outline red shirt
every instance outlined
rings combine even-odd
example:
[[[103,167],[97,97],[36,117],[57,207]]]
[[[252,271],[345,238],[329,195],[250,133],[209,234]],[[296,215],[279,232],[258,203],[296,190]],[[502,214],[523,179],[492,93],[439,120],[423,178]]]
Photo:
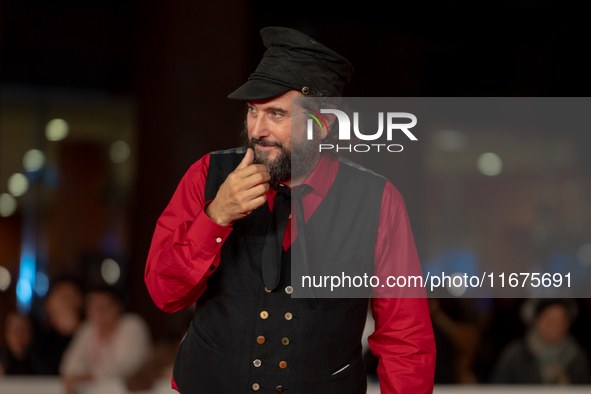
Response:
[[[221,226],[211,220],[205,213],[204,191],[209,163],[209,153],[192,165],[179,184],[170,202],[158,220],[152,241],[145,270],[145,281],[152,298],[159,308],[167,312],[174,312],[193,304],[204,292],[207,286],[207,279],[219,265],[221,247],[232,230],[232,226]],[[435,364],[435,345],[427,298],[372,298],[371,303],[376,330],[369,338],[370,350],[379,359],[378,374],[382,394],[432,393]],[[396,188],[388,180],[383,191],[377,241],[374,249],[376,271],[381,278],[390,275],[421,275],[420,265],[403,198]],[[328,192],[336,176],[340,164],[338,158],[331,154],[324,154],[316,167],[304,182],[314,189],[303,197],[304,215],[307,222]],[[286,250],[292,241],[288,222],[283,245]],[[269,189],[267,196],[268,208],[273,209],[275,190]]]

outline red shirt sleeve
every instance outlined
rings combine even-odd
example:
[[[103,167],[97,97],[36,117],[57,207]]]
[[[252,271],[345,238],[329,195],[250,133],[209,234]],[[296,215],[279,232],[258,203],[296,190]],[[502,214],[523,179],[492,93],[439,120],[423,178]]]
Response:
[[[157,222],[149,252],[145,270],[145,282],[152,298],[156,305],[165,312],[176,312],[194,303],[205,292],[207,277],[213,273],[219,264],[221,247],[232,230],[231,226],[221,226],[214,222],[205,214],[204,210],[208,203],[204,201],[204,192],[209,164],[209,153],[191,166],[180,182],[171,200]]]
[[[381,394],[428,393],[433,392],[436,350],[427,297],[420,298],[372,298],[371,303],[375,327],[375,331],[369,338],[370,349],[375,356],[379,358],[378,374]],[[391,183],[387,182],[383,194],[378,236],[375,248],[376,270],[381,282],[387,275],[422,275],[421,269],[404,202],[399,192]],[[413,296],[424,293],[423,289],[408,289]]]

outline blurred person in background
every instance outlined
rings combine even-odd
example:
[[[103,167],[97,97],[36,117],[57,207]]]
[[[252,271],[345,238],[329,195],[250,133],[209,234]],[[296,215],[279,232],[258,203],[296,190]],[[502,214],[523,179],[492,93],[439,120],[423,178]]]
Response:
[[[492,382],[504,384],[586,384],[591,383],[589,362],[586,354],[577,342],[569,333],[571,324],[574,319],[574,305],[566,300],[556,299],[545,299],[540,301],[535,308],[533,324],[526,336],[512,343],[503,351],[493,374]]]
[[[110,288],[99,288],[88,293],[86,301],[86,309],[87,321],[82,324],[74,336],[63,357],[60,367],[60,373],[64,380],[66,393],[73,393],[78,385],[90,382],[99,382],[111,379],[125,379],[141,367],[151,350],[151,341],[148,327],[140,317],[134,314],[123,313],[123,306],[114,290]]]
[[[140,369],[126,379],[126,389],[131,392],[143,391],[153,389],[159,380],[165,380],[169,383],[172,380],[174,364],[179,346],[189,327],[195,311],[195,304],[194,304],[172,315],[174,323],[171,325],[166,337],[155,342],[151,353]]]
[[[64,279],[54,283],[51,287],[44,304],[47,317],[47,321],[35,338],[31,348],[33,361],[37,370],[42,374],[53,375],[59,375],[59,366],[64,352],[68,346],[74,334],[80,325],[82,318],[82,312],[83,296],[79,287],[74,280]]]
[[[5,375],[29,375],[37,372],[31,361],[30,352],[30,347],[33,335],[33,328],[30,319],[26,316],[22,315],[15,311],[7,313],[5,324],[4,338],[6,345],[6,349],[0,350],[0,376]]]
[[[180,341],[180,338],[178,341],[166,340],[162,340],[155,343],[153,350],[141,368],[127,378],[125,383],[128,390],[132,392],[148,390],[152,389],[158,380],[164,379],[169,383],[172,376],[174,364]]]

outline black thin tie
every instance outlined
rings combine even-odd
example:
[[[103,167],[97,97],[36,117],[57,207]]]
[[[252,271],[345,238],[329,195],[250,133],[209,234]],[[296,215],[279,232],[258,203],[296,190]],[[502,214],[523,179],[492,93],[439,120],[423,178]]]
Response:
[[[274,290],[280,282],[281,260],[285,231],[291,211],[291,203],[292,189],[280,186],[274,200],[274,205],[273,212],[269,221],[262,256],[262,268],[263,280],[265,287],[269,290]],[[305,241],[303,236],[305,220],[303,206],[302,197],[314,189],[307,185],[303,185],[297,189],[293,189],[293,196],[296,204],[297,226],[298,236],[300,245],[304,258],[304,262],[307,263]]]

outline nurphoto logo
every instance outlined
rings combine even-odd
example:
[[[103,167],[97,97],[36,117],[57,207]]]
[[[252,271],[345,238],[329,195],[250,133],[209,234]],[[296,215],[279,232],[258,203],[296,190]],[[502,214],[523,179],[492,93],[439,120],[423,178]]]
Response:
[[[386,123],[386,141],[391,142],[395,131],[401,131],[412,141],[417,141],[416,136],[409,130],[417,124],[417,119],[415,115],[405,112],[387,112],[384,116],[384,112],[378,112],[378,130],[373,134],[364,134],[360,131],[359,122],[359,112],[353,112],[353,133],[359,140],[366,141],[376,141],[376,143],[366,144],[319,144],[319,151],[330,150],[356,152],[362,153],[374,150],[380,152],[381,147],[390,152],[402,152],[403,146],[399,144],[395,144],[377,143],[384,133],[384,123]],[[307,122],[307,140],[313,140],[313,134],[314,120],[320,128],[328,130],[328,125],[326,120],[321,114],[333,114],[338,122],[338,137],[339,141],[351,141],[351,122],[349,116],[343,111],[336,109],[320,109],[320,113],[308,107],[302,107],[309,112],[303,113],[311,117]],[[407,119],[411,121],[407,123],[400,123],[394,120]]]

